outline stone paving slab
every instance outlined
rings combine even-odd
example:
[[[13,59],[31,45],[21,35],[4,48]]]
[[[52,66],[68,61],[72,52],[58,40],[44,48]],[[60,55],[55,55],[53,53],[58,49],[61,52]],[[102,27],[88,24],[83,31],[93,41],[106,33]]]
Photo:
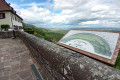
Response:
[[[11,38],[7,39],[0,39],[0,80],[35,80],[35,77],[33,75],[33,71],[32,73],[31,66],[29,65],[33,64],[33,62],[29,54],[30,54],[29,50],[28,49],[22,41],[23,40],[18,39],[20,38],[14,39],[10,39]]]

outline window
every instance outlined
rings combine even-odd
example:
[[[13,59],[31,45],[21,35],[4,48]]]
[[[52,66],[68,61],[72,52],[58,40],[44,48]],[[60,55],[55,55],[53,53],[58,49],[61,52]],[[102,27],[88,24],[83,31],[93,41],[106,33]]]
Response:
[[[19,18],[17,18],[18,23],[19,22]]]
[[[14,15],[12,16],[13,18],[14,21]]]
[[[17,17],[15,17],[15,21],[17,21]]]
[[[4,19],[5,17],[5,13],[0,13],[0,19]]]

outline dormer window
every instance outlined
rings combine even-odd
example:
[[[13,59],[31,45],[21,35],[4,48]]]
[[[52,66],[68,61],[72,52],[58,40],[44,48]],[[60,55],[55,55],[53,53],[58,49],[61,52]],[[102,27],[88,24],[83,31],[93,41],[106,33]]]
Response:
[[[0,19],[4,19],[5,17],[5,13],[0,13]]]

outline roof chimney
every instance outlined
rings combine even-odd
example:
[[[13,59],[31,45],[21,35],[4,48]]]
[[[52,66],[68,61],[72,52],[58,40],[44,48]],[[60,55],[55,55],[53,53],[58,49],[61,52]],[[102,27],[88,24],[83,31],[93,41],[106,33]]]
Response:
[[[8,3],[9,6],[12,4]]]

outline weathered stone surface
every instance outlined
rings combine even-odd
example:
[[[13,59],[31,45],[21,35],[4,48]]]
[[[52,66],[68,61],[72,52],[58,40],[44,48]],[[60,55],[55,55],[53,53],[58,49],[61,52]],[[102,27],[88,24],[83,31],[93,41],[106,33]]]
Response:
[[[1,50],[0,55],[0,80],[35,80],[32,75],[32,73],[31,66],[29,65],[33,64],[33,62],[29,54],[30,53],[28,49],[25,45],[19,38],[15,39],[11,39],[10,38],[6,39],[0,39],[0,46],[2,46],[2,48],[0,48],[0,52]]]
[[[120,70],[114,69],[114,68],[100,62],[85,56],[79,53],[74,52],[59,46],[55,44],[42,39],[40,39],[32,35],[28,34],[24,32],[19,32],[19,36],[24,42],[27,46],[31,52],[31,54],[38,63],[39,63],[40,67],[40,72],[43,74],[42,76],[44,77],[42,78],[48,79],[47,72],[47,74],[44,74],[42,73],[45,73],[46,70],[50,73],[53,77],[53,80],[72,80],[120,80]],[[47,69],[45,70],[43,70],[41,69],[45,68],[43,69]],[[57,75],[57,74],[60,74],[61,75]],[[56,74],[55,76],[54,72]],[[60,77],[59,79],[57,78]]]
[[[2,76],[1,78],[0,76],[0,80],[9,80],[9,76]]]
[[[2,38],[9,38],[13,37],[13,31],[2,31],[4,32],[0,32],[1,35],[0,36]],[[18,32],[16,30],[15,32],[15,36],[18,36]]]

